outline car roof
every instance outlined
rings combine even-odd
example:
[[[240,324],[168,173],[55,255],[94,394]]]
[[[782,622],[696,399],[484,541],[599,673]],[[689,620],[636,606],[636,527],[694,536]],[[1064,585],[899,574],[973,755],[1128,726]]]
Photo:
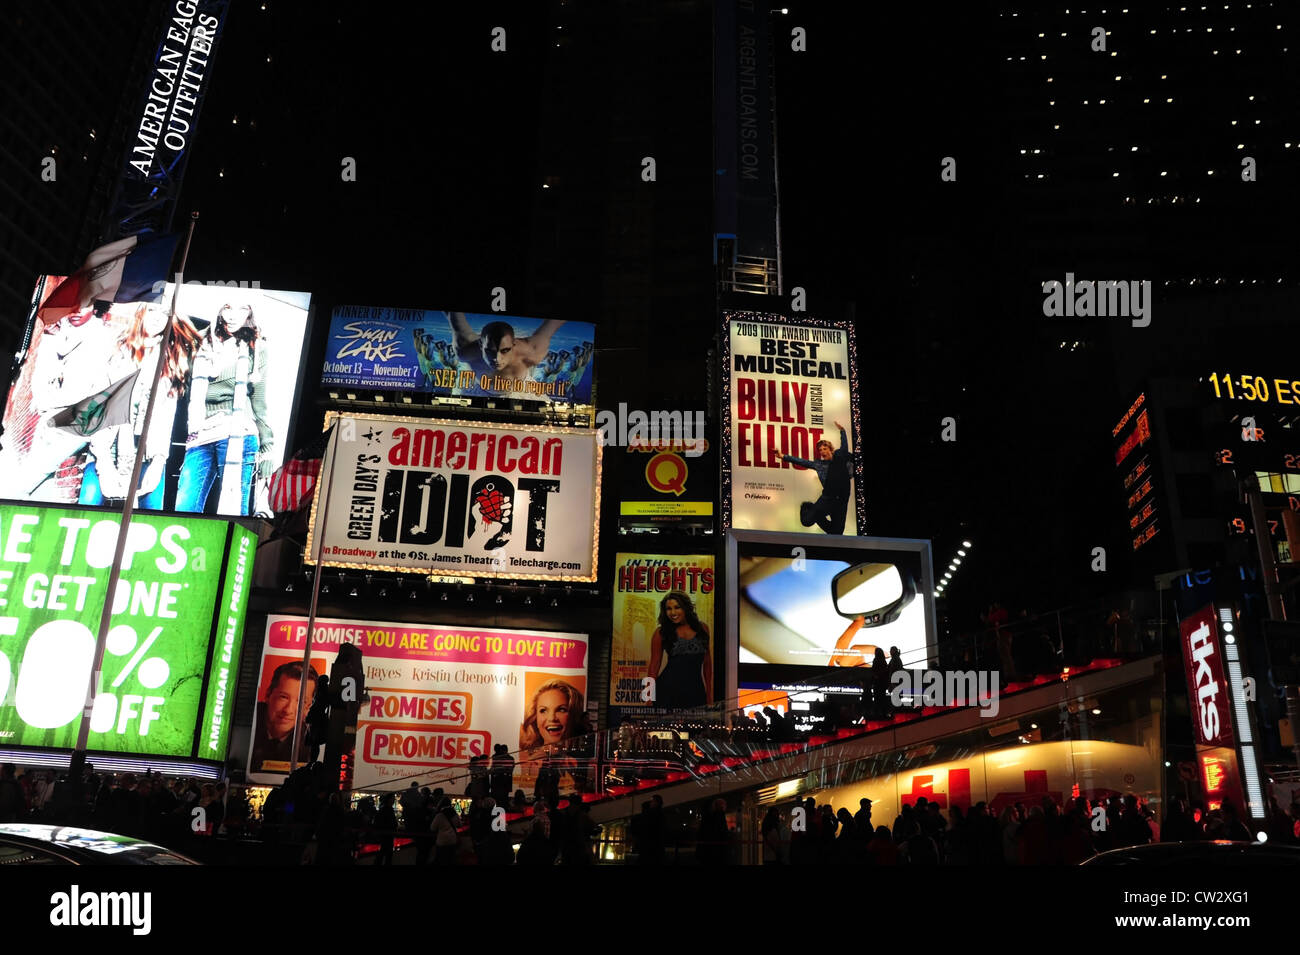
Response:
[[[1086,860],[1084,864],[1101,865],[1142,865],[1165,866],[1195,864],[1228,865],[1300,865],[1300,848],[1280,844],[1223,840],[1157,843],[1111,850]]]
[[[0,843],[39,850],[58,856],[74,864],[91,865],[197,865],[196,861],[162,846],[123,835],[76,827],[29,823],[0,824]]]

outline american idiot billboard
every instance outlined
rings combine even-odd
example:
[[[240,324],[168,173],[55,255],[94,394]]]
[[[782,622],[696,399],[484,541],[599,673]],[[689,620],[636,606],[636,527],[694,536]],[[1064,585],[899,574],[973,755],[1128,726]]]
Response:
[[[486,425],[464,421],[369,415],[339,416],[339,429],[326,451],[313,500],[305,562],[339,567],[428,574],[590,582],[596,580],[600,483],[600,449],[597,431],[534,426]]]
[[[586,404],[592,401],[594,325],[587,323],[408,308],[340,306],[333,311],[322,376],[323,385],[358,389],[414,392],[453,397],[494,397]]]
[[[737,529],[853,536],[864,532],[863,478],[858,407],[856,399],[856,348],[851,325],[802,317],[795,319],[764,313],[729,312],[724,319],[724,403],[728,409],[723,436],[723,525]]]

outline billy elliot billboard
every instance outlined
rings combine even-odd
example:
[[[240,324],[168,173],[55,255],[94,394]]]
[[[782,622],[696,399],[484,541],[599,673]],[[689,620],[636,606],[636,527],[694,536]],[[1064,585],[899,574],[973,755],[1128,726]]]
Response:
[[[208,519],[137,515],[128,529],[121,577],[112,598],[113,613],[91,718],[89,751],[225,760],[257,537],[240,526]],[[0,513],[0,744],[70,750],[76,743],[94,658],[97,627],[105,601],[121,516],[99,511],[4,504]]]
[[[333,312],[322,377],[325,386],[417,392],[446,396],[480,396],[586,404],[592,400],[594,326],[586,323],[433,310],[377,307],[339,306]]]
[[[33,317],[30,344],[9,390],[0,442],[0,498],[65,504],[118,505],[125,498],[143,428],[154,368],[160,376],[136,497],[136,508],[234,516],[270,516],[269,477],[284,459],[286,437],[296,396],[303,345],[309,319],[310,293],[186,283],[176,297],[177,314],[170,345],[161,356],[174,283],[161,287],[162,301],[86,305],[49,322]],[[59,282],[45,281],[43,295],[47,300]]]
[[[306,562],[383,571],[588,582],[596,580],[600,481],[600,450],[596,431],[528,426],[484,425],[462,421],[369,415],[340,417],[337,434],[327,450],[313,501]]]
[[[463,789],[466,764],[472,756],[491,756],[495,745],[504,744],[519,757],[510,789],[532,783],[540,756],[590,732],[586,714],[588,638],[585,634],[484,629],[435,624],[410,624],[317,618],[313,629],[304,714],[313,694],[312,680],[329,671],[343,643],[353,643],[364,655],[368,698],[358,716],[355,779],[359,787],[405,788],[413,780],[428,783],[460,777]],[[288,773],[301,678],[307,619],[272,615],[268,618],[249,756],[250,780],[276,784]],[[300,759],[310,756],[300,731]]]
[[[723,525],[739,529],[855,536],[865,531],[859,420],[856,397],[856,351],[851,325],[760,313],[731,312],[724,315],[724,403],[728,409],[723,438]]]

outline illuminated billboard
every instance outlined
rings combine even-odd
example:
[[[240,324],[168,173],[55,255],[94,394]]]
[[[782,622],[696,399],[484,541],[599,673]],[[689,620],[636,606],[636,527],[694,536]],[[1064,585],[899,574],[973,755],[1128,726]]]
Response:
[[[1234,740],[1225,667],[1213,606],[1208,605],[1179,621],[1179,628],[1192,712],[1192,721],[1197,744],[1206,747],[1233,746]]]
[[[592,396],[595,327],[588,323],[523,318],[502,315],[381,307],[339,306],[333,311],[322,377],[323,385],[360,389],[390,390],[465,397],[479,396],[589,404]]]
[[[723,524],[739,529],[851,536],[864,533],[863,474],[856,392],[856,352],[851,325],[765,314],[736,312],[726,315],[724,342],[724,402],[728,408],[723,440]]]
[[[644,439],[630,440],[623,456],[623,488],[619,519],[620,531],[625,533],[666,532],[681,529],[712,533],[717,469],[715,447],[706,439],[689,442],[672,437],[656,440]]]
[[[1158,455],[1153,439],[1151,420],[1152,411],[1143,392],[1134,402],[1112,430],[1112,439],[1115,443],[1114,457],[1116,466],[1123,477],[1123,491],[1126,501],[1127,529],[1132,548],[1135,552],[1147,544],[1159,534],[1162,511],[1159,470],[1156,466]]]
[[[533,426],[489,425],[441,419],[355,415],[341,418],[337,436],[327,449],[314,497],[305,562],[386,571],[545,580],[595,581],[599,516],[600,450],[596,431]]]
[[[89,751],[221,760],[225,758],[257,536],[225,521],[137,514],[130,526],[91,723]],[[0,504],[0,635],[0,743],[49,749],[72,749],[76,744],[121,516],[100,511]]]
[[[650,715],[668,711],[703,707],[717,700],[713,668],[714,648],[713,632],[715,588],[715,572],[713,555],[617,554],[614,562],[613,624],[609,704],[631,708],[620,715]]]
[[[732,530],[728,536],[728,658],[752,674],[745,679],[762,682],[750,665],[770,664],[804,667],[870,667],[879,648],[887,657],[892,647],[897,647],[906,666],[921,669],[936,651],[933,581],[929,542],[882,538],[856,538],[822,542],[811,536]]]
[[[366,664],[366,690],[369,695],[358,716],[354,778],[356,788],[406,788],[413,779],[423,785],[462,776],[472,756],[493,755],[493,746],[504,743],[512,754],[522,752],[510,787],[524,786],[538,768],[528,759],[591,732],[586,713],[588,637],[584,634],[483,629],[431,624],[416,624],[316,618],[313,631],[309,678],[328,673],[343,643],[356,644]],[[268,616],[249,757],[249,775],[254,782],[277,783],[288,773],[307,625],[305,617]],[[313,692],[310,688],[303,709],[305,715]]]
[[[270,517],[269,477],[285,458],[285,443],[295,401],[310,298],[308,293],[185,283],[177,299],[177,324],[164,357],[137,494],[137,508],[185,513]],[[69,504],[119,504],[126,497],[174,287],[168,283],[161,302],[115,304],[105,311],[90,305],[49,324],[35,321],[29,347],[7,398],[0,454],[0,499]],[[47,281],[47,293],[58,285]]]

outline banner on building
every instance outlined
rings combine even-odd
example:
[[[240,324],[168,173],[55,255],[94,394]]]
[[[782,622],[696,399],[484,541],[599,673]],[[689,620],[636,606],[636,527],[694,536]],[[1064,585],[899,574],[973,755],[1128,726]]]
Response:
[[[715,228],[720,235],[735,236],[739,254],[771,259],[777,257],[776,214],[776,158],[772,103],[771,9],[739,0],[724,0],[714,5],[714,148],[716,175],[715,192]]]
[[[88,751],[225,760],[257,537],[243,528],[223,521],[138,514],[131,521],[91,722]],[[0,645],[0,745],[70,750],[76,744],[121,517],[110,512],[0,504]]]
[[[327,450],[315,491],[305,562],[333,566],[415,573],[594,582],[597,570],[600,470],[598,435],[593,431],[530,426],[486,425],[453,420],[355,415],[340,418],[338,437]]]
[[[172,0],[164,6],[163,22],[157,26],[161,35],[144,91],[131,119],[133,131],[129,136],[123,174],[113,206],[112,219],[116,236],[167,230],[197,131],[198,118],[210,83],[216,49],[228,12],[229,0]]]
[[[868,668],[879,663],[877,650],[888,660],[895,647],[908,670],[925,670],[937,659],[938,647],[930,541],[863,537],[826,539],[808,535],[732,530],[727,537],[725,592],[730,596],[725,654],[728,664],[728,699],[738,694],[740,685],[829,684],[833,668]],[[850,675],[844,679],[854,684],[861,678]]]
[[[723,440],[723,524],[738,529],[853,536],[864,532],[863,470],[856,396],[856,363],[852,326],[756,313],[730,313],[725,316],[724,399],[728,414]]]
[[[114,304],[105,310],[90,306],[69,313],[49,324],[34,321],[29,347],[8,395],[0,444],[0,498],[72,505],[119,505],[126,496],[156,368],[160,377],[135,504],[140,509],[229,516],[270,516],[269,477],[282,460],[295,401],[310,302],[310,293],[186,283],[179,292],[171,346],[159,362],[174,285],[167,282],[160,301]],[[47,293],[58,284],[46,281]]]
[[[584,746],[591,729],[586,711],[588,638],[586,634],[504,630],[318,618],[314,625],[304,716],[312,703],[316,677],[328,673],[342,644],[354,643],[363,655],[368,700],[362,704],[357,726],[354,787],[405,789],[413,780],[423,785],[457,779],[456,796],[464,792],[470,758],[493,755],[495,746],[504,745],[519,758],[511,778],[510,793],[536,772],[535,758]],[[305,617],[268,616],[249,757],[250,780],[277,784],[289,770],[307,624]],[[303,725],[299,759],[308,758]]]
[[[713,624],[714,618],[715,570],[713,555],[618,554],[615,559],[610,687],[609,704],[621,708],[620,716],[660,714],[675,710],[696,709],[712,704],[719,698],[715,689]]]
[[[622,499],[620,503],[619,528],[623,532],[654,531],[703,531],[711,533],[714,525],[714,502],[716,495],[717,457],[713,443],[699,435],[688,442],[671,437],[629,441],[623,457]]]
[[[321,383],[332,387],[415,392],[445,396],[479,396],[585,404],[591,403],[594,371],[594,326],[588,323],[523,318],[502,315],[381,307],[341,306],[333,311]]]

